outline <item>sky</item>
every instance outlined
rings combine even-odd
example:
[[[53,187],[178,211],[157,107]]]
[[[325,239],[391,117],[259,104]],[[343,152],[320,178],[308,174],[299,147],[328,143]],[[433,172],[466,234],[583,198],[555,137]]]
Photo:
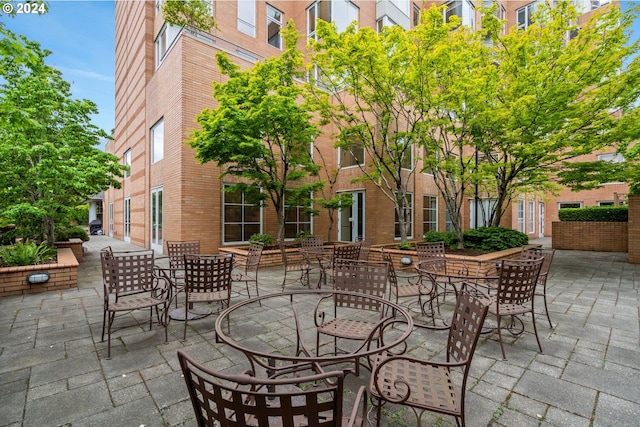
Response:
[[[71,90],[74,97],[82,99],[89,99],[98,105],[99,113],[92,118],[93,123],[109,133],[114,127],[114,96],[114,82],[115,2],[107,0],[82,1],[60,0],[48,0],[48,12],[40,16],[36,15],[18,14],[12,19],[3,14],[0,18],[7,28],[32,40],[39,42],[41,46],[53,52],[48,59],[48,64],[60,70],[66,80],[72,84]],[[623,8],[639,5],[640,1],[621,1]],[[633,30],[634,38],[640,37],[640,22],[636,21]]]

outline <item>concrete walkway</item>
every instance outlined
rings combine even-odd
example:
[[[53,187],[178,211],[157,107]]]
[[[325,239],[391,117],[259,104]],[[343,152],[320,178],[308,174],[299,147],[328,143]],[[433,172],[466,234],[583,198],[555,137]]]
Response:
[[[120,250],[134,247],[106,236],[92,236],[79,271],[79,289],[0,299],[0,426],[196,426],[175,352],[181,348],[216,369],[238,372],[245,367],[241,356],[216,343],[213,328],[215,316],[190,323],[186,342],[182,340],[183,323],[171,321],[169,343],[165,344],[161,326],[149,331],[146,313],[116,317],[116,326],[131,325],[116,332],[113,339],[112,360],[106,360],[106,342],[100,342],[102,322],[102,287],[99,250],[108,245]],[[508,338],[506,348],[508,360],[502,362],[499,344],[494,335],[482,336],[473,361],[468,387],[466,415],[468,426],[636,426],[640,424],[639,266],[627,264],[626,254],[560,251],[556,254],[548,283],[551,316],[554,326],[551,330],[544,316],[538,316],[538,327],[545,354],[539,354],[534,336],[525,334],[516,340]],[[442,359],[446,335],[417,328],[410,337],[409,352],[420,357]],[[261,293],[279,291],[282,274],[280,268],[260,271]],[[414,414],[400,407],[391,407],[383,425],[416,425]],[[455,425],[454,419],[427,413],[423,418],[423,426]],[[363,380],[351,377],[352,386]]]

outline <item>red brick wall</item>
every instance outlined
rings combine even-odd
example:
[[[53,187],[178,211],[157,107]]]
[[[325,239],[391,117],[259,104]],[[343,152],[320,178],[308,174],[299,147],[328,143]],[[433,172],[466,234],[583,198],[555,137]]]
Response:
[[[579,250],[611,252],[627,252],[628,244],[628,223],[620,222],[592,222],[570,221],[563,221],[561,222],[552,222],[553,230],[552,247],[556,249]]]
[[[640,264],[640,195],[628,196],[628,205],[629,209],[628,218],[628,263]]]
[[[58,250],[58,264],[51,264],[0,268],[0,297],[65,289],[77,287],[77,278],[78,262],[73,254],[72,250],[67,248],[62,248]],[[35,285],[28,284],[26,280],[27,275],[37,272],[47,272],[51,275],[49,281],[43,284]]]
[[[78,238],[72,238],[67,241],[55,242],[55,245],[58,249],[67,248],[71,249],[77,261],[79,262],[83,260],[83,241]]]

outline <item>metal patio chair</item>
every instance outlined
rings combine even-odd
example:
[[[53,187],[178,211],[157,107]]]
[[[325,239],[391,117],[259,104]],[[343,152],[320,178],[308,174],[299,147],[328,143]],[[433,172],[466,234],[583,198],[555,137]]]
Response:
[[[293,253],[287,251],[287,247],[283,241],[278,242],[281,254],[284,270],[284,275],[282,283],[282,290],[284,291],[286,283],[294,282],[298,282],[309,287],[309,275],[311,267],[308,261],[301,252]],[[295,278],[287,277],[290,273],[297,274]]]
[[[241,261],[236,261],[232,275],[232,282],[241,282],[245,284],[248,298],[251,298],[251,294],[249,288],[250,283],[254,284],[256,292],[256,296],[259,296],[258,279],[259,266],[264,244],[260,242],[250,242],[246,259]]]
[[[521,259],[528,259],[544,257],[544,260],[540,270],[534,296],[539,296],[543,297],[544,307],[546,315],[550,328],[553,328],[548,309],[547,294],[547,282],[548,276],[555,252],[555,249],[544,249],[537,247],[536,248],[530,247],[524,247],[521,253]]]
[[[184,289],[184,254],[200,254],[200,240],[178,240],[172,241],[166,240],[167,256],[169,260],[169,274],[176,290],[181,291]],[[176,300],[176,308],[177,306],[177,298]]]

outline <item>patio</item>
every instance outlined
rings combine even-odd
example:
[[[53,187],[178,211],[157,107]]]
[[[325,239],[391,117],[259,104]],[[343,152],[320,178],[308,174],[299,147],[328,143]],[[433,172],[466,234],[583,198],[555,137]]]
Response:
[[[169,343],[164,343],[163,329],[155,325],[152,331],[148,331],[148,316],[140,312],[128,320],[121,316],[113,326],[132,325],[114,333],[112,359],[106,360],[107,343],[100,343],[103,298],[99,250],[110,244],[115,250],[135,247],[106,236],[92,236],[79,269],[79,285],[76,289],[0,299],[0,426],[99,426],[108,425],[155,426],[196,425],[176,354],[177,349],[183,349],[199,360],[219,370],[239,372],[247,367],[242,355],[216,342],[213,330],[216,315],[190,323],[186,341],[182,341],[183,323],[173,320],[169,326]],[[640,345],[639,341],[640,305],[636,280],[640,265],[627,264],[625,253],[557,251],[548,282],[549,309],[554,328],[550,330],[538,306],[538,328],[545,354],[539,354],[534,336],[524,335],[515,342],[510,338],[504,340],[509,361],[502,361],[499,343],[493,335],[481,336],[472,365],[467,396],[467,426],[636,426],[640,417]],[[408,341],[410,353],[421,358],[443,358],[446,333],[415,329]],[[260,269],[260,294],[281,291],[282,268]],[[382,425],[415,425],[415,417],[410,410],[395,406]],[[440,424],[436,415],[424,414],[423,425],[455,425],[453,418],[446,417]],[[273,346],[282,345],[287,330],[274,332]],[[353,390],[365,380],[349,376],[346,384]],[[301,284],[293,284],[288,289],[302,289]]]

